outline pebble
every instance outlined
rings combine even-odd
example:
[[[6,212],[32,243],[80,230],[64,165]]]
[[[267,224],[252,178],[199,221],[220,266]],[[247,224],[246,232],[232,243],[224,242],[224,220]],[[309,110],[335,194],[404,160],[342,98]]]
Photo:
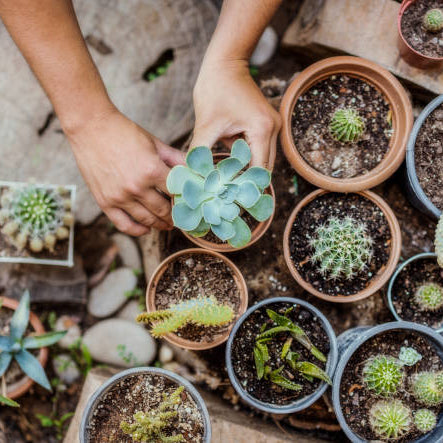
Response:
[[[103,281],[97,286],[91,290],[88,305],[88,312],[93,316],[101,318],[106,317],[116,312],[124,303],[127,299],[125,295],[125,292],[133,290],[136,286],[137,282],[137,278],[134,274],[132,269],[125,267],[116,270],[107,275]]]
[[[123,307],[119,312],[117,316],[117,318],[118,318],[133,322],[136,322],[136,318],[142,311],[139,306],[139,305],[138,301],[134,300],[132,300]]]
[[[172,348],[165,344],[163,344],[160,349],[159,352],[159,361],[163,364],[170,363],[173,359],[174,354]]]
[[[67,354],[60,354],[55,356],[52,362],[54,370],[58,378],[66,385],[70,385],[80,378],[81,374],[74,360]]]
[[[55,324],[55,331],[67,331],[66,335],[61,339],[59,340],[58,344],[62,349],[67,349],[71,346],[77,342],[81,335],[81,330],[79,326],[75,320],[71,317],[67,315],[63,315],[58,318]]]
[[[317,151],[313,151],[309,153],[309,156],[314,166],[318,166],[323,162],[324,158],[321,152]]]
[[[278,36],[275,30],[271,27],[267,27],[264,31],[250,59],[250,64],[254,66],[261,66],[267,63],[271,59],[275,52],[277,48],[278,42]]]
[[[142,269],[142,264],[138,247],[135,241],[130,237],[126,235],[119,233],[115,233],[111,238],[112,242],[117,245],[119,251],[119,255],[122,261],[124,266],[134,269]]]
[[[332,163],[331,168],[334,170],[338,169],[341,166],[342,162],[341,158],[339,157],[335,157]]]

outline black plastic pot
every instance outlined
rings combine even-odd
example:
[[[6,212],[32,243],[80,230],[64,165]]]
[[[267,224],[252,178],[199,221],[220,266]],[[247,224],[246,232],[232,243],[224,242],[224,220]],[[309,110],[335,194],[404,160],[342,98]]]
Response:
[[[428,104],[421,113],[415,122],[410,135],[407,146],[406,161],[406,172],[407,170],[406,184],[407,194],[410,201],[418,210],[435,219],[439,219],[442,213],[431,201],[424,192],[418,180],[415,167],[415,145],[417,137],[421,127],[426,119],[437,107],[443,103],[443,95],[440,95]]]
[[[359,327],[346,331],[337,338],[340,353],[339,362],[336,369],[333,382],[332,395],[332,399],[335,412],[338,421],[342,429],[350,440],[354,443],[363,443],[367,441],[362,439],[358,435],[354,433],[345,420],[341,407],[340,400],[340,386],[343,373],[348,362],[352,356],[364,342],[381,333],[392,330],[404,330],[415,331],[425,336],[436,348],[439,355],[443,360],[443,338],[429,327],[410,322],[400,321],[387,323],[373,327]],[[443,442],[443,413],[440,413],[436,428],[431,432],[415,440],[414,443],[439,443]]]
[[[232,363],[232,349],[233,341],[238,330],[242,323],[256,310],[266,305],[277,303],[288,303],[300,305],[310,311],[319,318],[328,337],[330,344],[330,352],[329,352],[325,370],[332,379],[337,362],[338,353],[336,336],[332,327],[327,319],[319,310],[309,303],[300,299],[285,297],[275,297],[263,301],[249,308],[238,320],[235,324],[231,332],[227,343],[226,352],[226,366],[231,383],[237,392],[244,401],[255,408],[265,412],[277,414],[287,414],[300,411],[308,407],[323,395],[328,386],[325,382],[321,383],[315,392],[307,397],[301,398],[288,405],[277,405],[263,402],[255,398],[243,389],[235,374]]]

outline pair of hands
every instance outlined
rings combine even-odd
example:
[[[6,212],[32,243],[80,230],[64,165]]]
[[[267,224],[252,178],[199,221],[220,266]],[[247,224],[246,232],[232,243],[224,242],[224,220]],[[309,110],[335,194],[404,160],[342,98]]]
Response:
[[[148,233],[151,227],[159,229],[172,229],[171,204],[167,197],[166,179],[171,167],[184,163],[185,154],[165,144],[118,112],[114,107],[68,135],[81,173],[99,205],[119,230],[133,236],[138,236]],[[196,121],[191,147],[202,145],[212,147],[218,139],[228,144],[241,133],[250,145],[252,153],[252,165],[263,166],[272,169],[275,153],[276,140],[280,126],[279,114],[268,103],[250,76],[247,61],[231,61],[202,67],[194,91],[194,102]]]

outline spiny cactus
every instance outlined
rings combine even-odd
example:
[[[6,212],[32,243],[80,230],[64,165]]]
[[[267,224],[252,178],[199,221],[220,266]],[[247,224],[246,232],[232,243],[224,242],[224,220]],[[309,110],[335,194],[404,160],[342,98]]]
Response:
[[[393,400],[383,401],[383,400],[375,403],[371,408],[369,414],[369,419],[371,427],[375,434],[384,439],[399,439],[410,431],[411,427],[411,410],[399,400]]]
[[[181,394],[184,390],[184,386],[180,386],[171,394],[163,393],[163,400],[158,407],[147,412],[139,411],[133,415],[134,423],[130,423],[123,421],[120,424],[121,430],[126,434],[130,435],[135,442],[151,442],[172,443],[186,441],[182,434],[178,434],[171,436],[164,435],[165,428],[173,424],[172,420],[177,417],[178,413],[175,406],[179,404],[181,400]]]
[[[151,334],[155,337],[159,337],[171,332],[174,332],[188,323],[191,323],[202,326],[220,326],[230,322],[234,316],[234,310],[229,306],[219,304],[214,296],[208,297],[198,296],[197,298],[180,302],[180,303],[171,306],[167,309],[148,313],[142,313],[137,318],[137,322],[150,323],[155,323],[151,330]]]
[[[365,129],[365,125],[364,121],[358,112],[358,111],[352,108],[340,108],[335,111],[330,122],[329,127],[331,134],[337,141],[344,142],[357,142],[363,134]]]
[[[423,26],[427,31],[432,32],[440,32],[443,28],[443,10],[436,8],[427,11],[423,18]]]
[[[435,372],[420,372],[413,377],[412,384],[412,391],[417,400],[421,403],[427,406],[435,406],[443,403],[443,372],[433,373]]]
[[[427,283],[420,286],[416,291],[414,295],[414,300],[421,310],[426,311],[434,311],[440,309],[443,305],[443,287],[435,283]]]
[[[366,227],[363,223],[358,223],[351,217],[347,217],[343,219],[339,219],[335,217],[331,217],[326,224],[320,225],[316,230],[315,238],[311,239],[310,244],[314,251],[311,260],[314,263],[319,263],[319,271],[330,279],[336,279],[342,277],[350,279],[358,272],[365,268],[372,257],[372,240],[366,232]]]
[[[57,240],[62,240],[69,237],[69,229],[73,224],[74,220],[71,211],[71,200],[65,196],[67,192],[64,188],[57,190],[29,185],[28,186],[12,187],[3,193],[1,198],[0,225],[3,225],[2,233],[10,238],[11,242],[20,250],[24,249],[29,241],[29,249],[36,253],[40,252],[45,248],[53,252]]]
[[[443,214],[442,214],[437,225],[436,231],[435,234],[435,252],[437,256],[437,261],[439,265],[439,266],[443,268]]]
[[[414,414],[414,424],[419,431],[425,433],[429,432],[434,429],[437,423],[437,419],[436,414],[432,411],[428,409],[418,409]]]
[[[383,396],[388,396],[395,393],[403,381],[404,374],[401,362],[392,356],[383,355],[379,355],[369,359],[366,363],[363,369],[363,380],[367,388],[375,392],[375,394]]]
[[[267,220],[272,215],[274,207],[274,201],[271,195],[262,193],[270,184],[271,176],[269,171],[260,167],[252,167],[241,173],[244,168],[249,164],[251,157],[250,148],[244,140],[236,140],[233,144],[230,157],[222,160],[214,167],[212,152],[206,147],[202,146],[194,148],[186,156],[186,166],[179,165],[173,168],[167,177],[167,187],[170,193],[174,195],[174,205],[172,209],[172,216],[175,226],[195,237],[203,237],[211,230],[221,240],[236,248],[242,247],[249,243],[251,236],[251,230],[241,216],[241,208],[248,212],[252,217],[260,222]]]
[[[401,349],[399,355],[399,359],[404,365],[408,366],[412,366],[422,359],[422,355],[413,348],[411,347],[401,347]]]

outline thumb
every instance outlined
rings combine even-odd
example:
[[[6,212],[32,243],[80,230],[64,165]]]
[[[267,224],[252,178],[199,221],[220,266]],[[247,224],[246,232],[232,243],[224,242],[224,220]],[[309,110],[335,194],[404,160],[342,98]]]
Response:
[[[178,149],[168,146],[161,142],[157,144],[157,151],[161,159],[167,166],[172,167],[177,165],[181,165],[185,164],[185,160],[186,154]]]
[[[195,127],[192,139],[189,146],[189,150],[190,150],[198,146],[206,146],[210,148],[216,143],[219,138],[219,132],[214,130],[214,127],[210,126],[206,126],[204,127]]]

